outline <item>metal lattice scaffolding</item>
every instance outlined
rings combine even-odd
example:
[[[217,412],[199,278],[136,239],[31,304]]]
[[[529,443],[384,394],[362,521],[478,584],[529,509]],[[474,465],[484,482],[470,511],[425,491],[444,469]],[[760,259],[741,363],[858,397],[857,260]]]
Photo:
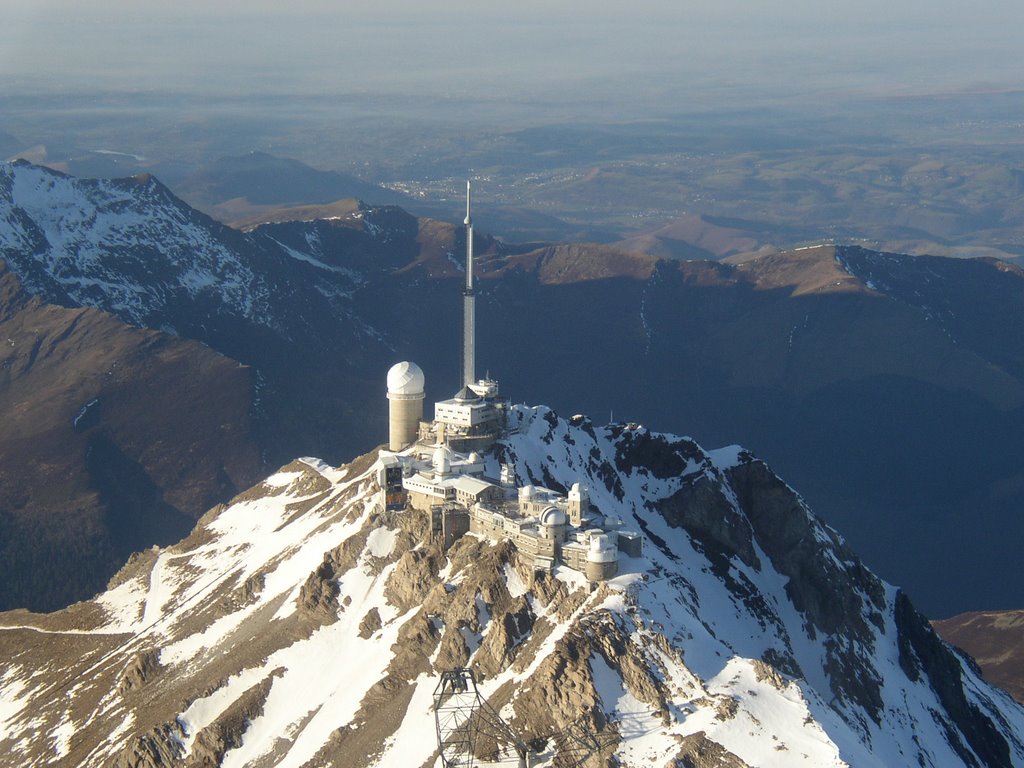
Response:
[[[467,667],[443,671],[433,695],[438,744],[443,768],[472,768],[481,755],[486,754],[489,761],[503,753],[514,753],[519,765],[527,765],[527,747],[480,694],[473,671]]]
[[[530,768],[539,759],[554,768],[582,768],[586,766],[605,766],[616,764],[613,756],[619,741],[619,735],[613,730],[596,731],[588,718],[582,717],[562,730],[534,740],[528,746],[487,702],[479,692],[474,672],[467,667],[443,671],[433,696],[438,746],[443,768],[472,768],[480,761],[490,764],[505,763],[509,757],[522,768]],[[538,753],[545,743],[553,747],[553,753],[542,755]]]

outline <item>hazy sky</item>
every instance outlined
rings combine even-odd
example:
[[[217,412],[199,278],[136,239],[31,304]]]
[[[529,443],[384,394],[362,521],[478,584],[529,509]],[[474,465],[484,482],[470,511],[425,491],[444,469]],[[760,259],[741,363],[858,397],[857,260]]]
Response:
[[[986,86],[1017,87],[1024,81],[1024,60],[1017,37],[1024,26],[1024,2],[995,0],[859,0],[652,0],[628,3],[590,0],[426,3],[402,0],[350,3],[304,0],[283,4],[261,0],[146,2],[127,0],[4,0],[4,23],[0,32],[0,81],[7,90],[107,88],[247,94],[259,92],[342,93],[381,90],[460,94],[471,91],[572,97],[609,88],[622,92],[706,86],[769,87],[798,92],[822,88],[922,90]]]

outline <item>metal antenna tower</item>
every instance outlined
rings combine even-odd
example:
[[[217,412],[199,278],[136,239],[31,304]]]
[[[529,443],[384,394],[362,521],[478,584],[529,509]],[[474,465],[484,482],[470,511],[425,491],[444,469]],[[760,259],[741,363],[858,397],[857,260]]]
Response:
[[[503,754],[514,760],[516,765],[526,767],[529,762],[528,748],[479,693],[473,671],[468,668],[457,668],[442,672],[440,680],[433,694],[438,746],[444,768],[473,768],[477,759],[485,758],[490,763],[498,762]]]
[[[466,282],[463,290],[464,302],[463,377],[463,386],[471,386],[476,384],[475,369],[475,290],[473,274],[473,230],[471,216],[471,182],[467,180],[466,207],[466,215],[464,223],[466,227]]]

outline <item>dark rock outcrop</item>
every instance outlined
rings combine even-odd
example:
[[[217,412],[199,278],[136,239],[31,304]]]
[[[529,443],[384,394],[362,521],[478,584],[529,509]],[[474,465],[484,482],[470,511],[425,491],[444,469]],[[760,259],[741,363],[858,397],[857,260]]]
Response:
[[[965,694],[960,663],[948,646],[940,640],[925,618],[916,611],[905,594],[901,591],[896,595],[895,620],[899,635],[899,661],[901,667],[911,680],[926,679],[959,731],[947,730],[947,739],[967,765],[1000,768],[1012,765],[1009,744],[993,722],[969,702]]]
[[[183,734],[179,725],[175,723],[162,725],[139,737],[114,760],[112,768],[168,768],[180,764],[183,751],[181,744]]]

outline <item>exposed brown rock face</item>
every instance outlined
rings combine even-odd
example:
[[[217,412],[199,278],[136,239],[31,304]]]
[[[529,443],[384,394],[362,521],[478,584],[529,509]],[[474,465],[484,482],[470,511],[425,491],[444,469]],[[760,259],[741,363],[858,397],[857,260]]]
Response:
[[[112,315],[93,309],[67,309],[27,296],[14,275],[0,261],[0,412],[4,413],[0,449],[0,606],[48,608],[86,597],[99,590],[132,550],[179,539],[212,504],[226,499],[255,480],[261,464],[249,411],[249,370],[203,346],[153,331],[129,327]]]
[[[338,601],[337,573],[331,566],[330,561],[326,561],[317,570],[308,577],[300,592],[299,601],[301,611],[308,617],[327,622],[334,621],[340,608]]]
[[[150,732],[139,737],[116,758],[113,763],[114,768],[166,768],[180,763],[182,751],[179,740],[182,736],[180,726],[167,724],[153,728]]]
[[[991,611],[962,614],[948,619],[931,622],[935,629],[945,640],[969,653],[977,662],[986,680],[1005,689],[1019,702],[1024,703],[1024,611]]]
[[[194,746],[185,763],[186,768],[215,768],[220,765],[226,752],[230,749],[240,746],[245,731],[252,719],[261,714],[263,706],[272,684],[274,678],[269,678],[253,686],[244,693],[212,723],[197,734]]]
[[[679,753],[675,760],[677,764],[672,768],[747,768],[747,764],[718,744],[706,738],[703,732],[685,737]]]
[[[153,648],[137,655],[133,662],[126,669],[121,683],[118,687],[118,692],[124,695],[131,691],[139,689],[155,677],[160,672],[159,655]]]

